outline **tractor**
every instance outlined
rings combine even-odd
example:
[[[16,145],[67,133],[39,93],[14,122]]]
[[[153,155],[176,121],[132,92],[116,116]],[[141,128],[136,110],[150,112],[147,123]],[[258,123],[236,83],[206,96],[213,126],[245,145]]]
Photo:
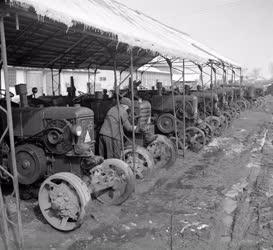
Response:
[[[198,101],[197,97],[187,95],[184,97],[183,95],[174,95],[174,99],[176,118],[177,133],[179,140],[179,148],[183,148],[183,141],[184,125],[185,127],[185,146],[191,150],[197,152],[201,150],[207,142],[208,138],[207,127],[208,129],[209,125],[204,123],[199,117],[198,110]],[[172,95],[154,95],[151,100],[152,108],[152,113],[155,120],[156,126],[157,131],[162,134],[166,135],[171,138],[175,142],[175,120],[173,106],[173,99]],[[185,98],[185,109],[184,111],[183,105],[184,99]],[[185,114],[185,125],[183,122],[183,117]]]
[[[62,231],[69,231],[78,227],[84,219],[85,207],[89,201],[95,199],[104,204],[117,205],[125,201],[135,189],[135,177],[131,169],[124,161],[117,159],[105,159],[95,155],[94,118],[93,110],[83,107],[29,107],[27,100],[26,84],[18,84],[16,88],[16,94],[20,95],[20,105],[12,103],[12,110],[16,159],[19,183],[22,189],[26,187],[33,188],[39,187],[38,201],[42,214],[51,226]],[[6,126],[7,122],[5,110],[1,108],[0,112],[1,118],[0,124],[1,138],[0,163],[6,170],[1,172],[1,183],[9,182],[7,171],[12,172],[9,143]],[[5,91],[1,90],[0,103],[5,108]]]
[[[220,136],[225,129],[226,129],[228,124],[225,115],[221,113],[221,112],[218,106],[219,100],[218,96],[215,92],[213,89],[213,91],[209,90],[206,90],[202,91],[195,91],[191,92],[191,95],[197,96],[198,100],[198,111],[200,115],[200,118],[210,125],[212,129],[212,136]]]
[[[156,135],[154,132],[154,126],[151,119],[151,104],[147,101],[134,100],[134,115],[135,119],[134,122],[139,129],[135,135],[136,140],[135,157],[133,157],[132,139],[130,134],[124,134],[125,140],[123,158],[133,170],[137,179],[143,179],[153,168],[168,167],[172,166],[176,159],[176,151],[172,142],[167,138],[162,135]],[[117,104],[116,98],[95,98],[88,94],[84,94],[75,98],[73,101],[85,107],[87,107],[93,110],[95,115],[95,136],[98,136],[100,129],[108,110],[112,107]],[[135,166],[133,169],[133,158],[135,158]],[[132,119],[132,110],[130,110],[130,119]]]

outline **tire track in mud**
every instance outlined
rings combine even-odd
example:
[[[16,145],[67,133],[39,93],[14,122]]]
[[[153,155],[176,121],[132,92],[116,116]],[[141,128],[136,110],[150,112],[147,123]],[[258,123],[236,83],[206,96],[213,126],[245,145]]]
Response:
[[[236,212],[234,218],[233,236],[229,245],[230,249],[272,249],[273,241],[273,163],[272,153],[273,149],[272,142],[273,137],[272,124],[269,124],[269,131],[266,140],[262,149],[256,160],[256,165],[252,164],[251,168],[255,170],[250,181],[250,184],[247,190],[243,194],[241,198]]]
[[[240,249],[240,245],[238,248],[238,242],[243,238],[246,229],[250,220],[249,205],[249,201],[252,190],[260,171],[261,160],[262,156],[262,149],[264,145],[268,130],[265,128],[263,128],[262,132],[258,133],[258,137],[254,141],[254,147],[249,149],[249,160],[245,162],[244,168],[248,169],[248,174],[244,177],[237,183],[232,186],[230,190],[226,193],[222,203],[222,209],[218,215],[218,223],[215,228],[216,229],[215,240],[212,246],[212,249]]]

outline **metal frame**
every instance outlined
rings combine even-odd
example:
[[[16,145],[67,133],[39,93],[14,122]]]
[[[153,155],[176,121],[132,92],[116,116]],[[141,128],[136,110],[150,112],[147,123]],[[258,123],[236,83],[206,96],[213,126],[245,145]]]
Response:
[[[12,174],[7,171],[3,166],[0,166],[0,169],[5,173],[11,178],[13,183],[14,191],[16,202],[16,207],[17,219],[16,224],[8,218],[6,208],[3,197],[1,187],[0,190],[0,206],[4,228],[5,240],[4,238],[5,244],[7,249],[10,249],[9,226],[10,225],[14,226],[17,230],[18,244],[18,249],[23,249],[23,232],[21,215],[20,208],[19,188],[18,179],[18,174],[17,170],[16,161],[14,141],[13,124],[11,108],[11,103],[9,91],[8,67],[7,62],[6,42],[5,38],[4,15],[0,15],[0,21],[1,43],[1,52],[3,65],[5,85],[6,97],[7,113],[6,111],[7,116],[7,120],[9,136],[10,147],[10,151],[12,167]]]

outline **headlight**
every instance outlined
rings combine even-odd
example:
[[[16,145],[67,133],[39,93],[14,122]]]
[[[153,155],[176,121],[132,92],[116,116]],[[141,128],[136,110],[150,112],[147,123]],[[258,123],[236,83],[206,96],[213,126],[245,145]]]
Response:
[[[79,137],[81,136],[82,132],[82,127],[79,125],[75,125],[73,126],[72,126],[71,130],[73,134]]]

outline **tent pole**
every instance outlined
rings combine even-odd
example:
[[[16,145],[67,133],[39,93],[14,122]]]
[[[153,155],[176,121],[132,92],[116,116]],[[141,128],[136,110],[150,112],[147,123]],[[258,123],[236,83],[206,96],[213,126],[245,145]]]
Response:
[[[242,75],[242,70],[243,69],[239,68],[239,75],[240,79],[239,80],[240,92],[241,94],[242,90],[242,78],[243,80]],[[243,94],[242,97],[240,93],[240,100],[241,99],[243,98]]]
[[[134,94],[133,77],[134,66],[133,65],[133,48],[131,48],[130,51],[130,73],[131,77],[130,81],[131,85],[131,97],[132,105],[131,109],[132,117],[132,124],[133,128],[132,135],[132,141],[133,159],[133,171],[135,171],[135,164],[136,160],[135,149],[135,128],[135,111]]]
[[[176,107],[175,98],[174,89],[173,76],[173,72],[172,63],[170,59],[168,58],[166,58],[166,62],[168,63],[170,72],[170,79],[172,94],[172,103],[173,109],[174,121],[175,119],[174,124],[174,128],[176,142],[176,146],[177,152],[179,148],[178,143],[178,137],[177,124]],[[182,125],[185,126],[185,124]]]
[[[202,94],[204,109],[203,108],[204,118],[206,117],[206,108],[205,104],[206,104],[204,96],[204,86],[203,71],[203,67],[200,65],[198,65],[200,72],[200,77],[202,89]]]
[[[54,82],[53,68],[51,68],[51,72],[52,84],[52,93],[54,97],[55,95]]]
[[[3,63],[1,61],[0,66],[0,89],[2,89],[2,73],[1,75],[2,67]]]
[[[7,58],[6,43],[4,25],[4,18],[2,15],[0,18],[1,41],[1,52],[3,64],[4,73],[5,87],[6,94],[7,116],[7,120],[9,133],[11,161],[13,173],[13,183],[16,201],[17,216],[18,230],[18,237],[19,249],[23,249],[23,232],[21,216],[20,207],[19,189],[18,180],[18,175],[16,161],[15,149],[14,142],[14,137],[13,124],[11,107],[11,103],[9,91],[8,67],[7,62]]]
[[[223,82],[223,86],[226,85],[227,85],[226,80],[226,71],[224,65],[222,65],[223,67],[222,66],[223,71],[223,75],[222,78]]]
[[[97,68],[95,68],[94,73],[94,81],[93,85],[94,89],[94,95],[96,91],[96,78],[97,72]]]
[[[116,94],[117,105],[118,109],[119,125],[120,134],[121,138],[121,147],[122,153],[121,157],[124,158],[124,136],[122,128],[122,122],[120,114],[120,103],[119,90],[117,86],[117,66],[116,55],[116,51],[115,51],[113,59],[114,65],[113,64],[114,74],[114,90]],[[122,160],[124,160],[123,158]]]
[[[185,124],[186,124],[185,119],[186,102],[185,84],[185,59],[183,59],[183,69],[182,73],[183,79],[183,90],[184,94],[183,103],[183,111],[184,109],[183,116],[183,125],[184,123],[183,128],[183,156],[185,159],[185,144],[186,134],[185,129],[186,131]]]
[[[215,72],[214,77],[214,85],[216,88],[217,90],[217,70],[218,69],[214,68],[214,74]]]
[[[6,217],[7,219],[6,209],[4,201],[2,192],[1,185],[0,186],[0,206],[2,219],[2,223],[4,231],[4,238],[3,242],[4,240],[5,249],[9,250],[8,249],[10,248],[9,239],[9,230],[7,221]]]
[[[59,69],[58,74],[58,90],[60,96],[61,94],[61,73],[62,69]]]
[[[211,68],[210,77],[211,87],[210,85],[211,93],[211,116],[213,116],[213,106],[214,108],[213,101],[213,64],[211,61],[210,68]]]
[[[90,67],[88,67],[88,82],[90,82]]]

